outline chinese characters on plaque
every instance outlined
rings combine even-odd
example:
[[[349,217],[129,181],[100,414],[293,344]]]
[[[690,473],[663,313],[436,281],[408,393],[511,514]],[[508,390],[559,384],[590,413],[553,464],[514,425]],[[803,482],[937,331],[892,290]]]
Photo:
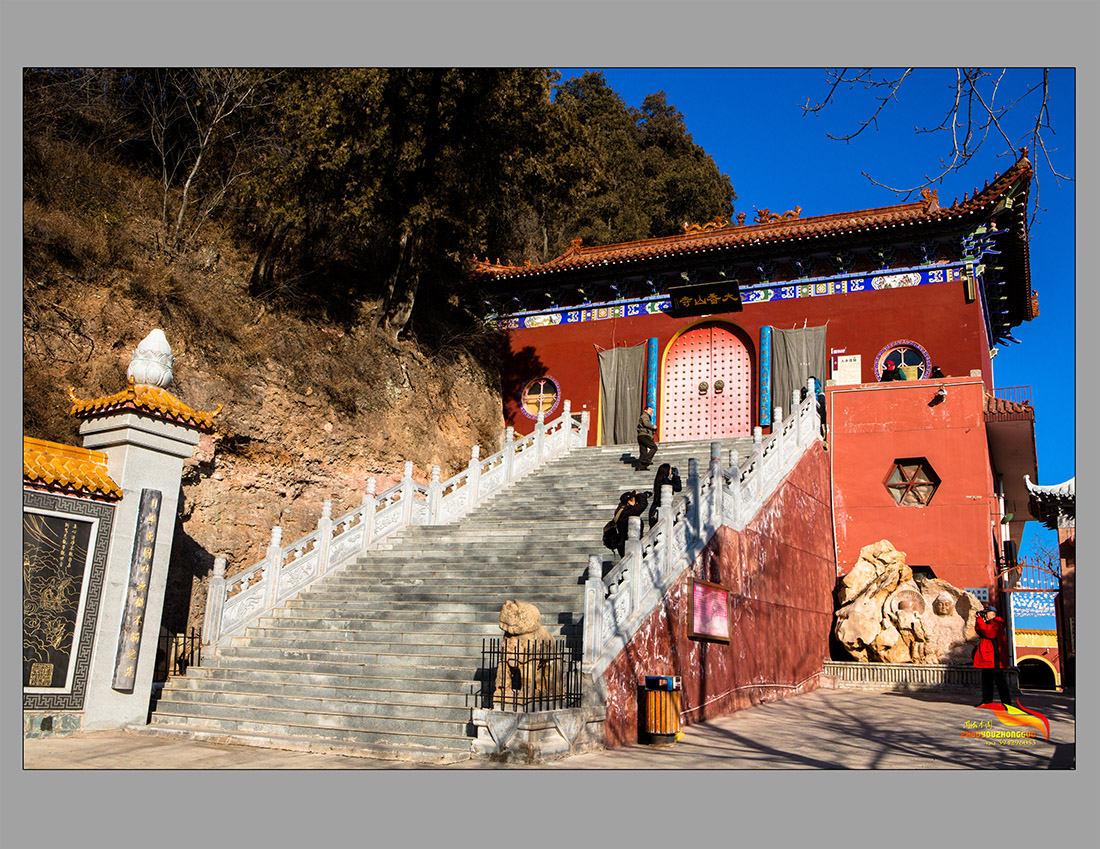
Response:
[[[55,515],[24,512],[23,517],[23,687],[65,689],[77,639],[78,618],[88,556],[92,522]]]
[[[743,307],[738,284],[734,281],[721,281],[712,283],[669,288],[670,303],[669,314],[675,318],[741,311]]]
[[[135,535],[126,605],[120,631],[117,651],[113,689],[129,692],[133,690],[138,662],[138,655],[145,616],[158,524],[162,492],[143,488],[139,507],[137,527]]]

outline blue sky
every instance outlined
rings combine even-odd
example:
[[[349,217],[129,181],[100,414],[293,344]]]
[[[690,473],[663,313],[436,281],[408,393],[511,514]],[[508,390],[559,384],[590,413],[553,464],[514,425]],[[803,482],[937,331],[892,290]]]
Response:
[[[824,69],[593,68],[603,72],[609,85],[631,106],[639,106],[645,95],[661,90],[684,115],[689,133],[731,178],[737,197],[735,208],[753,217],[755,207],[780,212],[802,206],[802,216],[833,213],[902,202],[899,196],[873,184],[862,172],[884,184],[909,187],[921,183],[951,151],[946,133],[917,134],[914,127],[939,125],[948,110],[955,76],[953,68],[923,69],[910,76],[873,125],[849,144],[826,136],[853,132],[877,105],[863,89],[839,89],[834,105],[817,115],[804,115],[801,105],[822,100],[831,86]],[[1035,410],[1039,484],[1058,484],[1075,475],[1075,241],[1075,182],[1056,178],[1033,150],[1029,155],[1038,176],[1039,220],[1031,232],[1032,287],[1039,295],[1040,317],[1012,331],[1021,344],[1002,346],[993,362],[995,387],[1030,386]],[[1055,68],[1050,75],[1049,117],[1055,134],[1045,134],[1054,168],[1072,178],[1075,171],[1075,71]],[[967,166],[936,185],[943,206],[983,185],[1014,162],[1000,136],[991,134]],[[1027,131],[1034,123],[1038,100],[1034,94],[1005,117],[1003,125],[1014,147],[1031,146]],[[1039,69],[1010,70],[1003,79],[997,101],[1042,79]],[[1054,536],[1037,522],[1029,522],[1021,551],[1027,557],[1037,536]],[[581,74],[586,68],[560,68],[564,79]]]

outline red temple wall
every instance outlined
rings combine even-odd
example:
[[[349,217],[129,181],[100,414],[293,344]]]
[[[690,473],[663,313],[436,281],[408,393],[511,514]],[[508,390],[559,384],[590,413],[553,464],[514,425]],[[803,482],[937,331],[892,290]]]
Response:
[[[900,382],[852,387],[830,387],[826,391],[838,566],[843,574],[853,568],[862,547],[884,538],[906,554],[908,565],[930,565],[937,576],[961,588],[994,586],[992,529],[996,508],[984,417],[984,385],[976,378],[955,378],[942,381]],[[927,506],[898,505],[883,485],[896,459],[925,457],[942,482]],[[943,402],[929,406],[940,384],[948,394]]]
[[[743,532],[722,526],[693,566],[695,576],[717,583],[731,590],[731,642],[727,644],[688,639],[690,572],[686,572],[602,676],[607,688],[607,745],[618,746],[638,742],[640,692],[646,675],[678,675],[682,677],[681,709],[684,724],[691,724],[764,702],[816,689],[829,648],[836,569],[833,550],[827,454],[819,444],[811,448]]]
[[[750,352],[753,363],[753,424],[757,423],[759,405],[758,388],[760,327],[767,325],[783,328],[828,324],[827,346],[862,356],[862,381],[875,382],[874,359],[885,346],[902,339],[914,340],[928,351],[933,363],[950,376],[968,376],[972,369],[982,369],[983,380],[991,387],[992,374],[981,302],[966,303],[963,281],[911,287],[748,304],[743,312],[720,314],[708,318],[725,320],[743,329],[751,341]],[[531,431],[533,421],[519,410],[518,397],[526,381],[548,374],[558,382],[563,398],[571,400],[573,412],[590,411],[589,444],[596,444],[599,385],[596,345],[603,349],[641,344],[656,336],[660,360],[675,335],[702,319],[675,319],[663,313],[630,317],[509,331],[509,350],[504,353],[503,401],[506,420],[523,434]],[[791,399],[772,398],[772,404],[787,409]]]

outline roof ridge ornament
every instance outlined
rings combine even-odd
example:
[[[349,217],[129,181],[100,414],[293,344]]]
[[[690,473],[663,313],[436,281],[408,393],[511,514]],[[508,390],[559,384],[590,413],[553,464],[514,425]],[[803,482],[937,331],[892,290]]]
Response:
[[[925,213],[935,212],[939,210],[938,189],[931,189],[927,187],[921,190],[922,201]]]
[[[770,212],[769,208],[759,209],[755,207],[757,214],[754,223],[764,224],[777,222],[784,220],[798,219],[802,210],[801,206],[796,206],[794,210],[789,210],[782,214]]]

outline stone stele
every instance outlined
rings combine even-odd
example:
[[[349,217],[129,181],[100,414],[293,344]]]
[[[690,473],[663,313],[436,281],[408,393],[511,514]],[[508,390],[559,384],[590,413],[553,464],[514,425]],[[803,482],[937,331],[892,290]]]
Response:
[[[852,656],[860,662],[871,662],[970,665],[977,638],[974,623],[976,615],[983,605],[976,596],[939,579],[914,577],[905,555],[884,539],[862,548],[857,563],[842,579],[838,588],[835,636]]]

